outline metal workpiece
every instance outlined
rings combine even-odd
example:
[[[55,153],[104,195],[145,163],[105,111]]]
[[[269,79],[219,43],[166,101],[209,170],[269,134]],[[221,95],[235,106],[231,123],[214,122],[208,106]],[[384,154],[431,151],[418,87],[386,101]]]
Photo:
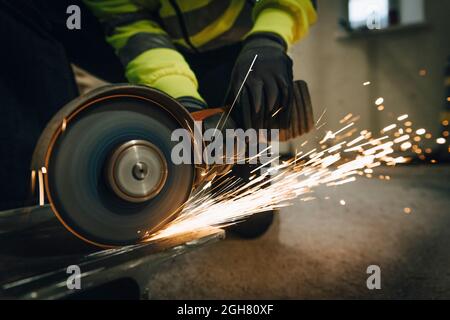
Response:
[[[137,298],[148,296],[147,287],[149,281],[164,263],[179,255],[224,238],[224,230],[212,228],[199,232],[183,234],[169,239],[161,239],[130,246],[103,250],[88,244],[78,239],[68,232],[54,219],[46,219],[53,214],[49,207],[37,207],[0,213],[0,229],[4,231],[0,235],[2,245],[0,252],[0,299],[53,299],[88,298],[95,292],[107,297],[114,294],[121,298]],[[80,289],[68,289],[67,280],[71,274],[67,271],[69,266],[77,266],[80,270]],[[7,226],[9,221],[34,214],[42,220],[24,224],[16,229]],[[120,290],[111,289],[115,283],[121,286]]]

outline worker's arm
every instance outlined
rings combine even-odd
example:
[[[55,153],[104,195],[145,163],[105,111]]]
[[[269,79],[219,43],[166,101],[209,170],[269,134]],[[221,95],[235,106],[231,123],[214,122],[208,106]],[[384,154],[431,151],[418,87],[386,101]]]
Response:
[[[245,39],[243,47],[234,67],[229,89],[227,95],[227,103],[231,104],[238,93],[253,59],[257,56],[255,63],[243,89],[233,113],[235,119],[239,125],[248,128],[286,128],[290,126],[293,103],[293,81],[292,62],[286,53],[288,46],[299,40],[307,34],[310,25],[314,23],[317,18],[315,10],[310,0],[261,0],[256,2],[253,11],[254,26]]]
[[[175,98],[190,97],[203,101],[198,92],[198,85],[196,77],[183,57],[175,48],[166,33],[148,12],[157,12],[159,1],[154,1],[153,9],[146,6],[145,11],[132,0],[84,0],[85,3],[100,20],[106,29],[107,42],[112,45],[125,67],[126,78],[132,83],[146,85],[160,90]]]
[[[287,45],[291,45],[305,36],[308,32],[310,26],[316,22],[317,16],[316,11],[311,0],[261,0],[256,2],[252,13],[254,21],[254,26],[250,32],[249,35],[265,32],[269,32],[277,34],[285,41]]]

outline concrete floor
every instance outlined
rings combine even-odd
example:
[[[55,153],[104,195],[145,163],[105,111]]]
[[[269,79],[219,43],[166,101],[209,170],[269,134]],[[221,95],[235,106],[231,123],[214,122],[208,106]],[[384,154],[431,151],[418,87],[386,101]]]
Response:
[[[317,199],[309,202],[296,202],[294,206],[282,210],[269,232],[259,239],[249,241],[231,238],[174,259],[155,275],[149,285],[151,299],[281,299],[402,298],[450,298],[450,166],[409,166],[393,168],[381,168],[377,173],[391,175],[391,181],[362,178],[353,183],[333,188],[320,188],[315,191]],[[368,290],[366,286],[366,268],[373,264],[381,267],[381,290]],[[403,210],[409,206],[413,211],[406,215]],[[345,206],[338,204],[342,198],[347,202]]]

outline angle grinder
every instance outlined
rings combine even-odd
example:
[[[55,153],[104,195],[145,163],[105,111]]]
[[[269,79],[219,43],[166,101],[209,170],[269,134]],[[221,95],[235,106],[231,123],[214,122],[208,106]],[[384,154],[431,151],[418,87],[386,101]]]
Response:
[[[182,127],[192,133],[196,122],[227,112],[225,108],[216,108],[190,113],[176,100],[158,90],[147,87],[127,84],[118,84],[101,87],[75,99],[62,108],[52,119],[41,134],[33,155],[31,167],[34,187],[40,191],[41,203],[47,200],[59,221],[71,232],[82,240],[101,247],[112,247],[140,243],[148,235],[158,230],[178,215],[194,189],[214,172],[224,172],[223,168],[209,166],[205,164],[174,164],[171,160],[171,150],[179,142],[171,141],[171,132]],[[312,127],[312,111],[307,85],[302,81],[295,81],[296,103],[292,127],[281,132],[280,136],[283,141],[308,132]]]

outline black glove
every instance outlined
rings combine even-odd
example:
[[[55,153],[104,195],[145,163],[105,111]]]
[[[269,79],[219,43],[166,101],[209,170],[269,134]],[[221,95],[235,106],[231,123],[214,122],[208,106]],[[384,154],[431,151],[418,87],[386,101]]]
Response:
[[[293,82],[292,61],[286,53],[286,44],[282,38],[273,33],[258,33],[248,37],[244,42],[243,47],[238,57],[233,70],[229,87],[226,98],[226,104],[230,106],[235,98],[255,56],[258,55],[256,60],[239,97],[232,111],[232,116],[241,128],[288,128],[293,100]]]
[[[177,98],[177,101],[181,103],[190,113],[198,111],[200,111],[207,108],[207,106],[204,102],[193,97],[188,96],[184,96],[184,97]]]

